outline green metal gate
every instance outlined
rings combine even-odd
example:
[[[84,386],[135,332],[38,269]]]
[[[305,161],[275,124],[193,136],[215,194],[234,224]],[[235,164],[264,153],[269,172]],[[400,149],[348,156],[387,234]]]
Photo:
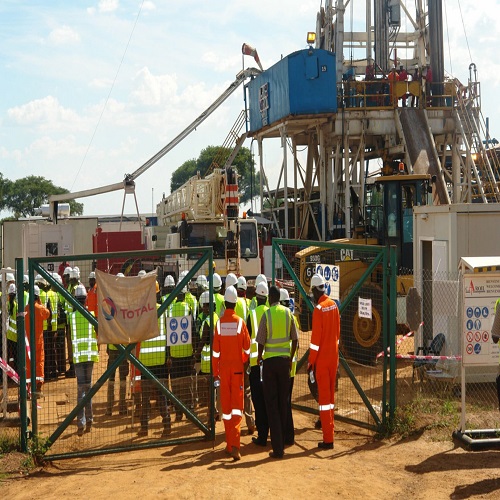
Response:
[[[103,345],[99,346],[100,361],[93,368],[93,386],[78,404],[76,378],[58,378],[44,383],[42,394],[33,392],[33,398],[29,397],[26,388],[25,356],[21,355],[19,371],[21,375],[20,394],[21,440],[22,449],[26,451],[29,439],[41,439],[48,448],[45,458],[50,460],[131,450],[215,439],[215,412],[213,398],[208,396],[213,387],[212,376],[200,377],[194,373],[185,381],[188,388],[185,394],[182,389],[173,393],[171,381],[156,378],[134,355],[136,344],[117,345],[119,354],[115,361],[106,365],[107,356]],[[182,288],[189,285],[192,278],[198,274],[206,274],[209,282],[210,303],[213,303],[212,277],[213,273],[213,256],[211,247],[200,247],[192,249],[130,252],[64,256],[65,261],[79,266],[82,283],[86,284],[87,275],[96,268],[113,272],[120,271],[134,275],[141,269],[157,271],[161,287],[165,275],[185,269],[187,274],[158,308],[157,315],[162,316]],[[156,407],[152,406],[150,418],[151,433],[146,437],[138,437],[140,404],[133,389],[134,380],[127,376],[127,415],[105,415],[106,396],[103,388],[124,359],[140,371],[141,376],[153,381],[156,392]],[[58,293],[60,298],[79,311],[98,329],[98,320],[85,309],[55,278],[53,272],[55,264],[62,261],[60,257],[32,258],[28,260],[29,294],[34,296],[34,275],[39,275]],[[181,416],[172,422],[171,434],[167,437],[158,436],[161,423],[158,413],[158,395],[167,396],[170,409]],[[81,436],[76,433],[75,417],[89,400],[93,400],[94,416],[92,431]],[[22,278],[25,269],[22,259],[16,260],[19,311],[24,309]],[[31,302],[30,351],[32,366],[36,363],[33,304]],[[24,315],[18,315],[18,331],[24,331]],[[19,334],[20,353],[25,353],[24,336]],[[33,368],[31,387],[36,388],[35,372]],[[194,399],[190,399],[189,391],[194,391]],[[199,335],[194,327],[192,335]],[[212,334],[214,325],[210,324]]]
[[[312,303],[309,297],[310,280],[319,265],[325,272],[329,269],[328,283],[331,287],[333,296],[339,301],[341,317],[340,364],[335,404],[336,419],[381,432],[393,416],[396,404],[395,391],[396,358],[380,355],[388,350],[395,352],[396,324],[396,248],[370,245],[334,243],[283,239],[274,239],[272,249],[273,278],[292,292],[295,302],[295,312],[299,321],[300,329],[298,369],[293,388],[293,404],[295,408],[318,414],[318,406],[310,392],[306,370],[311,332]],[[365,306],[365,315],[360,310],[360,304]]]

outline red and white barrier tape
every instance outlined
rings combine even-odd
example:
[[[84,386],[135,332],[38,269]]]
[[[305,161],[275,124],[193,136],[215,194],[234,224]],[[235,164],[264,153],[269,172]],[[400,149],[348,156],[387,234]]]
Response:
[[[410,331],[398,340],[396,344],[396,348],[405,340],[410,337],[414,334],[414,331]],[[377,354],[376,359],[380,358],[380,357],[384,356],[384,351],[381,351],[381,352]],[[390,347],[388,347],[387,350],[388,354],[390,351]],[[423,321],[419,326],[419,327],[423,325]]]

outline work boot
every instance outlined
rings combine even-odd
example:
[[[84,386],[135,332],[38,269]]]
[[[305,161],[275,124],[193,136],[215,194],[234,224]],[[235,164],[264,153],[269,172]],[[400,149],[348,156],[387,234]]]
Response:
[[[86,424],[85,431],[87,433],[91,432],[92,426],[92,421],[88,421]]]
[[[124,381],[120,381],[119,390],[119,415],[126,415],[127,413],[126,396],[127,387],[127,383],[125,379]]]
[[[233,459],[233,461],[239,461],[241,458],[239,448],[233,446],[231,450],[231,456]]]
[[[65,373],[65,377],[68,378],[75,378],[76,375],[75,374],[74,364],[72,363],[71,362],[69,368]]]
[[[106,411],[105,415],[107,416],[111,416],[112,415],[112,411],[114,404],[114,381],[108,381],[107,390],[107,400]]]
[[[327,449],[329,450],[334,448],[334,446],[333,442],[331,443],[322,442],[318,442],[318,448],[323,449]]]
[[[84,432],[84,428],[83,427],[79,427],[77,431],[77,435],[80,437],[83,436]]]

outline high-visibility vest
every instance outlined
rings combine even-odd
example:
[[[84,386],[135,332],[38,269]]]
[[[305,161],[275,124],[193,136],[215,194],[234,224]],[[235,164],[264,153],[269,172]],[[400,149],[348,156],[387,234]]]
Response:
[[[211,347],[209,342],[203,346],[201,353],[201,372],[208,374],[211,372]],[[210,322],[210,316],[208,315],[202,320],[199,332],[200,338],[202,338],[205,323],[209,328]],[[212,318],[212,322],[214,329],[219,318],[214,311]]]
[[[17,342],[17,318],[18,306],[17,301],[14,301],[14,306],[11,314],[9,311],[9,319],[7,332],[6,337],[13,342]],[[7,303],[7,308],[10,309],[10,305],[11,304]]]
[[[186,292],[184,302],[185,302],[190,306],[191,312],[191,313],[195,319],[197,316],[197,301],[195,296],[189,292]]]
[[[167,340],[165,328],[165,319],[162,314],[158,319],[159,335],[151,339],[141,342],[140,347],[139,360],[146,366],[160,366],[165,364],[166,358],[166,352]]]
[[[75,311],[68,316],[68,319],[70,330],[73,349],[73,363],[79,363],[91,361],[96,362],[99,362],[99,357],[96,333],[93,326],[79,311]]]
[[[237,316],[238,316],[246,322],[248,317],[248,312],[249,312],[246,298],[242,297],[238,297],[237,300],[235,307],[235,312]]]
[[[257,308],[258,307],[257,298],[254,296],[251,300],[249,306],[249,310],[252,310]],[[269,306],[269,302],[267,298],[266,302],[266,306],[270,307]]]
[[[292,364],[290,373],[290,377],[294,377],[296,375],[296,371],[298,358],[298,345],[297,348],[295,352],[295,354],[292,360]],[[299,327],[297,317],[292,314],[292,317],[295,323],[296,329],[298,333]],[[291,349],[292,343],[290,339],[290,341],[290,355],[291,353]]]
[[[57,331],[58,325],[58,301],[59,297],[58,293],[53,290],[49,290],[47,293],[48,296],[47,301],[50,300],[51,305],[52,317],[51,321],[52,327],[52,331]]]
[[[267,324],[267,337],[265,345],[264,359],[268,359],[274,357],[290,356],[290,331],[292,319],[290,310],[279,304],[269,308],[265,313]]]
[[[251,343],[250,362],[250,366],[257,366],[258,350],[258,345],[256,341],[256,337],[258,329],[263,314],[270,308],[264,304],[258,306],[254,309],[251,310],[249,314],[252,328],[251,333]]]
[[[215,309],[216,314],[220,317],[221,317],[225,309],[225,302],[224,297],[222,294],[218,293],[214,293],[214,299],[216,304]]]
[[[167,317],[181,317],[190,316],[190,306],[185,302],[177,302],[172,305],[168,309]],[[170,356],[176,358],[191,357],[193,354],[192,342],[188,344],[172,346],[170,348]]]

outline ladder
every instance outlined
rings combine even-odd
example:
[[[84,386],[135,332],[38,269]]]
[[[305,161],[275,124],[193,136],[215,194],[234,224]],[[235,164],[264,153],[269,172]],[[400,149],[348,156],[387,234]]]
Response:
[[[461,88],[457,92],[456,121],[463,138],[466,151],[466,169],[467,173],[463,182],[469,182],[470,188],[470,202],[495,203],[500,202],[500,193],[498,185],[500,177],[500,163],[495,152],[483,142],[482,137],[488,138],[486,127],[479,103],[479,82],[469,82],[466,96],[462,95]]]

